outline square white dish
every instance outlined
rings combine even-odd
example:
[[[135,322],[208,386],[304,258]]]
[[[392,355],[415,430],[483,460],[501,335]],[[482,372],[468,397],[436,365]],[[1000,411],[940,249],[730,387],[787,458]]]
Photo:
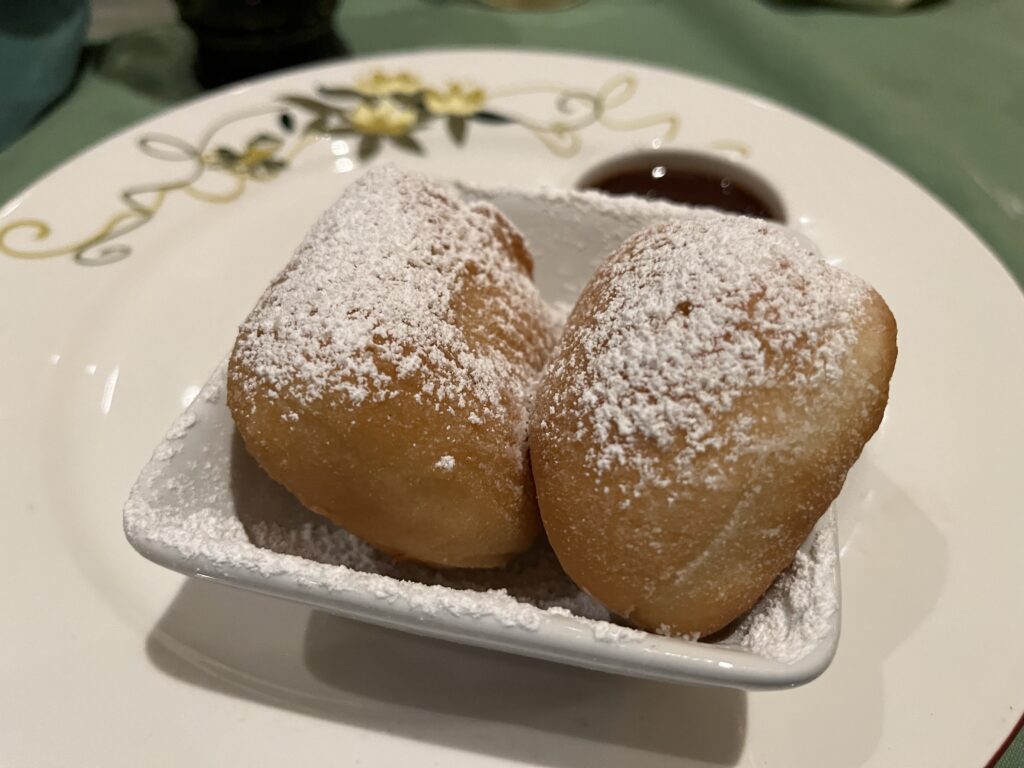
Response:
[[[502,571],[441,573],[424,567],[393,563],[353,536],[307,511],[257,467],[242,447],[224,400],[223,365],[176,423],[140,475],[125,509],[125,530],[131,544],[146,557],[176,571],[306,603],[334,613],[416,633],[611,672],[656,679],[755,689],[792,687],[812,680],[830,664],[838,643],[840,617],[837,542],[834,512],[828,512],[804,545],[795,562],[745,618],[711,642],[664,637],[620,626],[563,574],[550,552],[541,546]],[[641,227],[665,218],[706,214],[666,204],[610,198],[595,193],[537,192],[462,186],[463,197],[493,201],[524,233],[534,255],[536,283],[547,300],[569,306],[599,260]]]

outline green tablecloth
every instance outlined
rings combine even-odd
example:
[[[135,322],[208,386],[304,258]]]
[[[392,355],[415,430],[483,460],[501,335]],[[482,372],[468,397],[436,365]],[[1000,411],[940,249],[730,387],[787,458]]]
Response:
[[[570,11],[545,14],[495,12],[463,0],[348,0],[336,19],[341,35],[353,54],[438,46],[491,45],[562,49],[627,57],[699,74],[767,96],[810,115],[867,145],[930,189],[984,238],[1020,283],[1024,279],[1024,0],[937,0],[896,16],[863,14],[799,2],[756,0],[591,0]],[[166,25],[91,45],[85,53],[81,74],[70,92],[25,135],[0,154],[0,202],[66,158],[128,124],[199,92],[190,70],[193,42],[183,26]],[[1024,768],[1024,737],[1018,739],[999,763],[999,768]]]

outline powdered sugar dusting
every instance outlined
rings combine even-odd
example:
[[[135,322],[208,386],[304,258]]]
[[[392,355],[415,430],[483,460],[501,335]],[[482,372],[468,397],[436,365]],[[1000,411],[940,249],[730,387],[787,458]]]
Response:
[[[755,653],[787,662],[796,661],[807,653],[808,649],[829,631],[833,616],[838,608],[838,598],[835,586],[836,560],[834,518],[830,517],[827,524],[812,535],[812,546],[807,550],[798,552],[791,567],[778,578],[762,599],[757,609],[741,621],[734,635],[737,642]]]
[[[554,326],[560,330],[563,329],[573,309],[573,304],[565,301],[555,301],[548,304],[549,312],[549,316]]]
[[[403,381],[415,382],[418,399],[432,403],[437,410],[482,419],[524,420],[524,413],[509,413],[525,403],[533,378],[529,369],[541,361],[522,359],[538,345],[530,343],[495,354],[468,339],[453,308],[463,287],[471,293],[493,288],[506,299],[505,309],[512,316],[544,316],[543,305],[530,278],[526,253],[517,254],[514,242],[518,237],[491,206],[481,203],[470,206],[458,201],[448,189],[384,165],[368,171],[319,219],[289,264],[269,288],[241,328],[234,355],[251,374],[241,382],[247,394],[261,389],[272,398],[284,395],[300,405],[308,405],[328,395],[354,405],[396,397]]]
[[[194,413],[190,411],[186,411],[178,417],[167,432],[166,439],[170,441],[180,440],[184,437],[188,429],[194,425],[196,420]]]
[[[622,642],[634,642],[639,635],[607,629],[611,618],[606,609],[579,589],[562,570],[545,541],[502,569],[435,569],[415,563],[393,561],[357,537],[301,506],[291,495],[261,471],[240,442],[225,403],[200,396],[189,410],[185,420],[196,428],[183,443],[175,431],[158,446],[136,484],[123,514],[127,536],[138,546],[173,551],[182,562],[206,562],[216,569],[238,570],[267,579],[285,577],[297,584],[338,593],[363,593],[390,604],[400,602],[415,614],[491,618],[504,626],[536,631],[547,617],[585,617],[605,640],[618,637]],[[219,395],[226,374],[223,366],[205,391]]]
[[[609,468],[632,463],[644,481],[663,486],[677,482],[702,482],[712,487],[718,478],[713,470],[697,478],[688,474],[694,458],[710,450],[743,450],[749,442],[748,425],[738,418],[726,434],[716,427],[744,394],[759,387],[795,386],[797,399],[804,388],[838,379],[846,353],[856,338],[855,321],[868,294],[865,283],[828,265],[784,228],[738,217],[706,216],[664,224],[637,234],[597,272],[594,321],[581,324],[571,317],[562,343],[571,354],[557,355],[548,373],[552,390],[567,393],[552,406],[552,415],[565,407],[577,417],[578,437],[593,434],[596,438],[586,460],[598,483]],[[686,440],[674,458],[674,477],[663,476],[657,462],[632,446],[652,443],[665,451],[682,437]]]

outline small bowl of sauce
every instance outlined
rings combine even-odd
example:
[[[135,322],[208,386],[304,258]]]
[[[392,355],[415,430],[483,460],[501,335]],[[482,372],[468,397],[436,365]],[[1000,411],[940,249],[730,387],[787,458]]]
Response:
[[[577,183],[577,188],[599,190],[612,195],[628,195],[718,209],[727,212],[782,222],[786,219],[785,209],[779,196],[763,178],[736,162],[706,154],[688,151],[658,150],[614,157],[588,170]]]

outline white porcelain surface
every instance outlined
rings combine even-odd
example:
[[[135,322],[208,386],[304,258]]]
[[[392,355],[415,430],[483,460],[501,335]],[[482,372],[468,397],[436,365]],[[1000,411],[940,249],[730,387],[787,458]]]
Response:
[[[792,692],[746,693],[628,679],[420,638],[318,613],[306,607],[172,574],[132,552],[122,533],[120,507],[153,445],[228,349],[239,321],[319,210],[333,200],[346,175],[335,173],[326,147],[312,147],[287,172],[223,206],[175,196],[149,224],[125,236],[133,255],[106,267],[82,267],[66,257],[24,262],[0,255],[0,467],[0,504],[8,524],[0,546],[5,578],[0,671],[0,763],[89,766],[326,763],[468,766],[738,765],[835,766],[979,765],[987,761],[1020,716],[1024,686],[1024,592],[1019,588],[1024,410],[1024,299],[1001,266],[972,233],[913,183],[862,149],[774,105],[704,81],[624,62],[549,55],[476,51],[423,53],[333,64],[231,89],[128,130],[45,178],[2,209],[0,226],[20,218],[45,218],[60,239],[72,240],[121,208],[118,194],[140,180],[168,177],[168,163],[140,156],[135,140],[148,132],[195,138],[228,111],[264,105],[281,93],[354,78],[376,67],[411,70],[436,81],[470,78],[490,88],[546,80],[590,89],[623,72],[635,73],[638,92],[616,112],[637,116],[674,109],[683,120],[674,145],[732,155],[775,185],[794,225],[816,240],[824,253],[871,281],[887,299],[900,325],[900,352],[887,419],[849,478],[862,492],[838,503],[843,581],[843,635],[835,661],[819,679]],[[516,126],[473,126],[465,148],[455,148],[439,125],[424,137],[424,158],[384,152],[426,172],[480,182],[568,185],[599,160],[651,145],[653,131],[624,132],[592,124],[573,158],[554,157],[534,136]],[[550,109],[550,101],[527,102],[524,111]],[[721,147],[746,146],[746,158]]]

